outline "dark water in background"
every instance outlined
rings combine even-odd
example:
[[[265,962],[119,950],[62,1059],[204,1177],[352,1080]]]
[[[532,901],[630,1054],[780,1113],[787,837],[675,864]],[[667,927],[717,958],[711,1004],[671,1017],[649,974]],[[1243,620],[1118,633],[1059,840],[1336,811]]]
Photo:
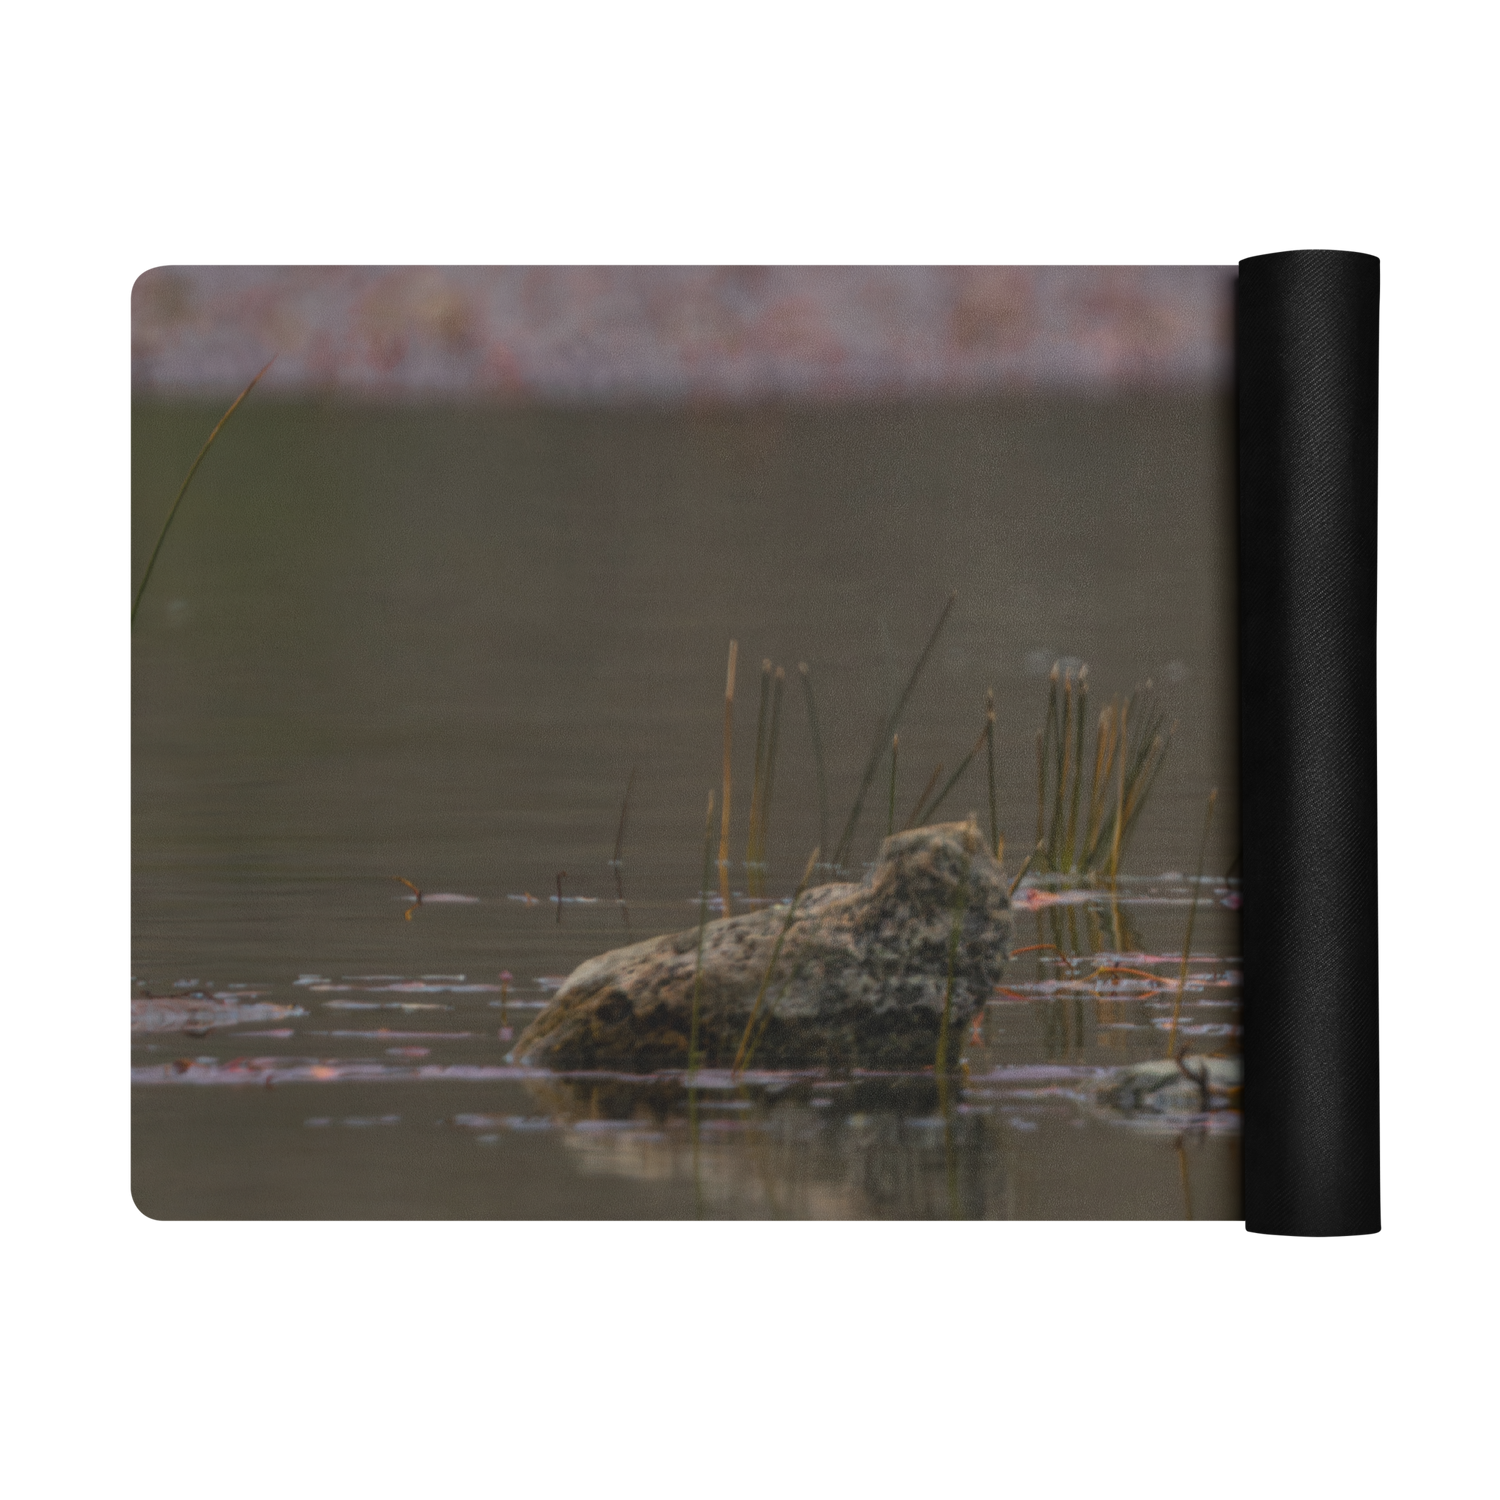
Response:
[[[244,986],[306,1015],[207,1034],[135,1036],[135,1103],[136,1202],[162,1216],[861,1213],[1181,1217],[1221,1215],[1237,1212],[1237,1140],[1226,1119],[1129,1124],[1081,1102],[1093,1071],[1164,1053],[1160,1002],[1057,997],[1047,954],[1015,960],[1018,996],[992,1008],[970,1053],[971,1090],[959,1102],[872,1093],[820,1106],[796,1090],[723,1099],[700,1118],[696,1189],[680,1098],[560,1102],[556,1084],[486,1074],[504,1061],[495,989],[504,969],[517,1007],[540,1004],[550,979],[617,942],[692,925],[706,793],[719,787],[726,643],[739,640],[736,853],[742,853],[761,657],[790,672],[769,844],[771,890],[785,892],[819,837],[816,786],[795,664],[812,667],[838,829],[874,734],[952,588],[959,604],[902,725],[902,811],[940,760],[953,767],[981,728],[985,689],[996,690],[1000,813],[1013,869],[1035,838],[1034,736],[1046,710],[1046,670],[1059,655],[1088,661],[1095,707],[1151,676],[1180,726],[1124,867],[1139,878],[1193,869],[1208,789],[1221,789],[1206,871],[1221,877],[1235,857],[1231,418],[1227,397],[1155,396],[1110,401],[1055,397],[947,405],[696,412],[513,412],[246,404],[206,460],[158,565],[134,632],[134,976],[154,994]],[[1014,942],[1180,954],[1188,909],[1182,881],[1128,886],[1123,934],[1098,905],[1020,916]],[[218,410],[138,404],[134,428],[135,578],[171,498]],[[1194,952],[1234,958],[1238,928],[1220,885],[1204,895]],[[1233,970],[1220,964],[1219,1008],[1193,1013],[1205,1050],[1236,1051]],[[263,1083],[261,1073],[309,1061],[389,1069],[364,1081]],[[607,864],[630,768],[638,767],[624,851],[628,933]],[[987,813],[983,774],[972,771],[943,814]],[[410,907],[394,877],[477,901]],[[251,1086],[207,1083],[242,1058],[266,1059]],[[870,807],[855,854],[870,859],[884,812]],[[1030,1088],[1014,1068],[1075,1069]],[[431,1082],[407,1075],[443,1066],[472,1073]],[[977,1078],[999,1067],[1004,1076],[988,1103]],[[575,905],[548,902],[558,870]]]

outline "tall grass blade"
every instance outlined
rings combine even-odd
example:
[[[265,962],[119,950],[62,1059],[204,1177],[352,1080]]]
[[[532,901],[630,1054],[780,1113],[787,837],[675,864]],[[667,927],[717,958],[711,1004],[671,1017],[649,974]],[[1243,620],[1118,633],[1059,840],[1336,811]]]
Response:
[[[815,848],[808,860],[804,873],[789,903],[786,915],[777,938],[731,1069],[732,1074],[739,1075],[748,1063],[752,1033],[782,949],[785,937],[794,919],[797,906],[806,889],[821,851]]]
[[[1110,878],[1112,883],[1117,880],[1125,800],[1125,759],[1124,748],[1128,743],[1128,713],[1130,705],[1128,701],[1121,713],[1121,753],[1119,757],[1119,778],[1117,807],[1113,831],[1110,864]]]
[[[226,423],[268,370],[277,356],[273,355],[229,407],[212,430],[189,470],[168,513],[149,558],[132,604],[131,621],[133,625],[146,587],[178,509],[200,465]]]
[[[893,735],[891,743],[891,759],[888,806],[887,838],[894,834],[894,818],[899,742],[899,735]]]
[[[1044,841],[1045,760],[1045,731],[1038,731],[1036,738],[1037,780],[1037,804],[1036,847],[1040,850]]]
[[[723,792],[721,830],[718,861],[722,912],[727,917],[731,915],[729,850],[731,821],[733,728],[733,718],[738,641],[731,640],[729,647],[725,695],[723,749]]]
[[[998,827],[998,819],[995,766],[995,717],[993,688],[987,691],[986,725],[985,730],[987,753],[988,789],[990,828],[990,846],[999,861],[1003,856],[1003,844]]]
[[[938,809],[960,780],[979,751],[985,743],[988,730],[988,725],[980,733],[973,746],[960,763],[958,767],[932,802],[924,810],[924,814],[930,822],[935,816]]]
[[[755,884],[760,857],[759,844],[760,821],[762,804],[766,733],[772,666],[771,659],[763,659],[762,665],[756,731],[756,743],[745,857],[747,876],[752,896],[760,894]]]
[[[943,771],[943,766],[940,762],[935,768],[926,786],[914,805],[909,816],[904,825],[904,829],[909,830],[918,825],[917,821],[923,812],[926,803]]]
[[[833,863],[841,868],[847,859],[865,799],[884,753],[887,740],[896,732],[902,715],[954,606],[957,596],[955,592],[950,594],[889,718],[880,731],[866,764],[855,800],[841,835]]]
[[[708,919],[709,892],[713,882],[713,823],[714,795],[711,790],[708,795],[705,822],[703,871],[700,886],[700,908],[693,990],[692,994],[688,1056],[688,1075],[692,1075],[698,1067],[699,1057],[698,1043],[702,985],[702,961],[706,927]]]
[[[766,865],[766,840],[773,794],[780,733],[782,703],[785,684],[785,669],[777,666],[772,693],[770,725],[764,773],[759,822],[756,844],[759,867],[757,872],[759,887],[763,894]]]
[[[1053,752],[1053,787],[1047,851],[1049,865],[1054,870],[1062,869],[1063,806],[1070,759],[1070,742],[1073,700],[1073,684],[1071,671],[1064,675]]]
[[[623,916],[625,926],[628,930],[630,925],[629,916],[623,890],[623,850],[630,800],[638,768],[633,766],[629,774],[621,808],[613,856],[610,863],[613,870],[617,893],[617,900]]]
[[[1081,665],[1077,681],[1077,701],[1072,749],[1072,774],[1068,817],[1064,842],[1064,867],[1070,870],[1076,869],[1075,857],[1077,824],[1083,779],[1082,770],[1087,702],[1087,667]]]
[[[818,788],[819,810],[819,848],[828,849],[828,792],[824,756],[809,667],[806,662],[801,662],[798,669],[804,692],[815,761]]]
[[[1013,898],[1018,888],[1037,854],[1043,850],[1040,842],[1028,855],[1010,884],[1007,895],[1007,899]]]

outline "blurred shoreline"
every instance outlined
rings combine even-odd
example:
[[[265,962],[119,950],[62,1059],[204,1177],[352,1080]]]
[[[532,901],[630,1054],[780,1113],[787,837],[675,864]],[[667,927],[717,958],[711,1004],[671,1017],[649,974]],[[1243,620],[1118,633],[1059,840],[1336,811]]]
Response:
[[[161,267],[143,273],[132,291],[132,385],[136,397],[184,400],[230,397],[274,354],[261,397],[360,402],[652,407],[817,404],[959,397],[1028,390],[1086,393],[1225,385],[1231,377],[1233,267],[761,267],[737,268],[643,267]]]

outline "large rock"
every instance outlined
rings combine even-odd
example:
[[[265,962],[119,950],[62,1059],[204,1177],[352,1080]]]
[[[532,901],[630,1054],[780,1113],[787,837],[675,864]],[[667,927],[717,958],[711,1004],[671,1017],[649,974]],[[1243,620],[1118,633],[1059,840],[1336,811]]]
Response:
[[[885,839],[876,866],[863,882],[817,886],[804,893],[787,931],[761,1009],[766,1022],[752,1055],[755,1067],[918,1068],[935,1064],[953,950],[947,1065],[956,1066],[966,1023],[994,989],[1006,952],[1009,922],[1006,877],[970,822],[931,826]],[[609,952],[581,965],[518,1041],[512,1056],[520,1064],[560,1070],[652,1071],[686,1066],[698,934],[697,928]],[[700,1066],[725,1067],[732,1063],[786,919],[785,904],[706,925],[699,1018]]]

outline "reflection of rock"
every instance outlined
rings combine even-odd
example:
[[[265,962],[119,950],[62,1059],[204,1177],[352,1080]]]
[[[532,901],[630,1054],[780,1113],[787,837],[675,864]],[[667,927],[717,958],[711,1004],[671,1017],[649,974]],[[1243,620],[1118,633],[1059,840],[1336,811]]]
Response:
[[[134,997],[131,1002],[131,1031],[136,1032],[183,1032],[194,1034],[250,1022],[267,1022],[306,1014],[300,1007],[263,1003],[238,1004],[200,997]]]
[[[713,1087],[698,1090],[690,1112],[686,1089],[673,1080],[574,1079],[529,1084],[541,1106],[565,1127],[564,1142],[584,1173],[658,1182],[691,1183],[702,1214],[715,1217],[905,1218],[984,1217],[986,1210],[984,1118],[956,1108],[957,1089],[947,1093],[931,1076],[817,1081],[802,1079],[779,1085],[728,1087],[727,1075],[718,1074]]]
[[[819,886],[804,894],[782,945],[761,1011],[767,1020],[753,1057],[756,1066],[912,1068],[934,1064],[945,1001],[955,917],[961,912],[948,1021],[955,1064],[963,1026],[992,991],[1004,960],[1009,921],[1006,880],[971,823],[954,823],[915,830],[884,840],[876,867],[863,882]],[[582,964],[515,1045],[515,1062],[552,1068],[645,1071],[684,1066],[689,1038],[698,935],[695,929],[609,952]],[[700,1045],[706,1066],[725,1066],[733,1059],[784,924],[783,906],[707,924],[702,963]]]
[[[1243,1068],[1239,1058],[1186,1056],[1178,1061],[1166,1060],[1141,1063],[1118,1071],[1098,1093],[1098,1102],[1128,1115],[1195,1115],[1239,1107]]]

